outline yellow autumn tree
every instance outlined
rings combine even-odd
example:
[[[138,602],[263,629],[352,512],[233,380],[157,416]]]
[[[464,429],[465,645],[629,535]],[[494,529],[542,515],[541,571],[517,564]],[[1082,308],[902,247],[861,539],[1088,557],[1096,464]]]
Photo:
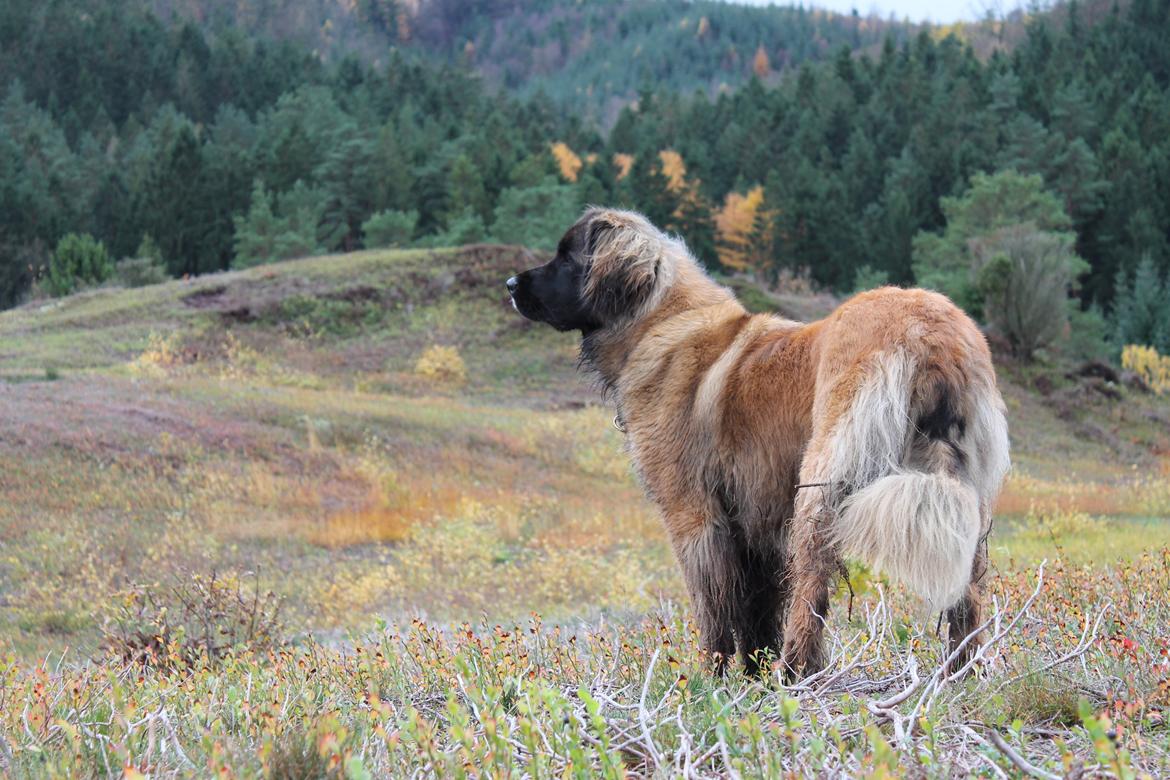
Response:
[[[1155,348],[1141,345],[1128,345],[1123,348],[1121,360],[1123,368],[1136,374],[1158,395],[1170,393],[1170,356],[1160,355]]]
[[[564,142],[558,141],[550,145],[551,152],[557,164],[562,177],[569,182],[576,182],[583,163],[579,156]]]
[[[771,72],[770,61],[762,43],[757,49],[753,58],[753,71],[758,78],[763,79]]]
[[[629,174],[634,162],[633,155],[618,152],[613,155],[613,163],[617,172],[616,179],[620,181],[624,179]]]
[[[687,223],[687,213],[709,213],[713,210],[709,203],[705,201],[700,189],[700,180],[688,177],[685,163],[681,155],[676,150],[666,149],[659,152],[661,174],[666,180],[668,189],[678,204],[673,215],[676,225],[681,227]]]
[[[772,215],[765,207],[763,186],[757,185],[744,194],[733,192],[727,194],[723,208],[715,215],[717,247],[720,262],[726,267],[737,270],[760,270],[766,260],[765,253],[771,229]],[[764,233],[760,236],[761,225]]]
[[[679,153],[670,149],[659,151],[662,175],[667,179],[668,187],[672,194],[679,195],[683,194],[688,187],[686,179],[686,169],[684,161]]]

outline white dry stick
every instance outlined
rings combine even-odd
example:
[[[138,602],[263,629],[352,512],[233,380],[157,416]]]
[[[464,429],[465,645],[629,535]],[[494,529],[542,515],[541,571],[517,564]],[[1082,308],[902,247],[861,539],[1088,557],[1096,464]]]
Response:
[[[907,735],[904,723],[914,724],[920,715],[929,711],[937,695],[948,682],[961,677],[983,659],[987,651],[1011,632],[1033,605],[1043,586],[1043,572],[1046,561],[1042,561],[1038,568],[1036,586],[1019,611],[1006,625],[1002,627],[1002,613],[995,598],[992,617],[979,626],[960,642],[942,661],[931,676],[924,681],[917,675],[917,663],[912,651],[907,659],[906,673],[911,679],[909,684],[897,693],[883,700],[867,702],[867,709],[875,715],[893,723],[897,742],[903,743]],[[994,627],[988,640],[977,648],[965,664],[954,672],[950,668],[976,636],[990,628]],[[894,709],[916,693],[920,696],[909,714],[903,716]]]
[[[867,709],[873,714],[881,719],[889,720],[893,724],[895,731],[895,739],[900,744],[905,741],[906,735],[904,723],[908,718],[904,718],[894,709],[912,696],[921,683],[920,677],[917,670],[918,665],[916,658],[912,652],[908,656],[905,674],[910,677],[910,683],[903,690],[884,700],[867,702]]]
[[[683,705],[679,704],[676,710],[675,719],[679,727],[680,748],[676,756],[675,767],[683,778],[694,778],[694,771],[692,749],[693,739],[683,720]]]
[[[984,659],[989,650],[994,647],[1011,634],[1022,619],[1027,615],[1042,591],[1046,558],[1038,565],[1036,584],[1032,592],[1011,620],[1001,627],[1001,612],[997,609],[992,619],[971,633],[944,659],[930,679],[909,717],[916,720],[918,716],[929,711],[938,695],[949,682],[961,678]],[[987,640],[979,646],[963,666],[951,672],[950,667],[976,636],[987,628],[990,622],[995,627]]]
[[[976,751],[975,755],[995,771],[996,775],[1004,780],[1007,780],[1008,776],[999,765],[986,755]],[[981,745],[988,748],[994,747],[973,729],[965,725],[961,727],[962,731]]]
[[[999,751],[1016,767],[1030,776],[1046,780],[1061,780],[1060,776],[1048,772],[1033,765],[1025,759],[1011,747],[997,730],[991,729],[989,733],[990,740]]]
[[[835,684],[854,671],[871,665],[873,661],[865,662],[866,657],[874,658],[878,654],[870,651],[875,649],[880,650],[880,645],[883,640],[888,612],[884,592],[879,584],[878,589],[878,601],[872,610],[866,607],[866,633],[868,637],[864,643],[854,654],[849,662],[842,665],[837,672],[823,681],[819,687],[821,691],[826,692]],[[848,649],[848,644],[842,649],[841,658]]]
[[[731,759],[727,747],[725,740],[721,737],[717,737],[720,751],[728,777],[730,777],[734,780],[741,780],[741,775],[734,768],[731,763]]]
[[[654,652],[649,662],[638,705],[638,717],[644,741],[644,745],[654,763],[653,769],[656,771],[662,764],[662,757],[654,744],[650,726],[650,714],[646,706],[646,702],[655,666],[661,649],[657,648]]]
[[[197,769],[194,764],[182,749],[177,733],[167,711],[163,708],[160,708],[159,712],[161,720],[169,736],[169,741],[173,749],[186,765],[191,769]]]

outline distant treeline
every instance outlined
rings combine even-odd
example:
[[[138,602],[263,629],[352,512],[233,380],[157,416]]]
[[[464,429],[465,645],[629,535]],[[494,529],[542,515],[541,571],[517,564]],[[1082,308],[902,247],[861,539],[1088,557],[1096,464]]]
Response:
[[[926,32],[900,45],[890,39],[874,58],[843,48],[827,62],[803,66],[771,87],[756,80],[716,99],[645,89],[607,135],[545,99],[497,96],[464,70],[424,63],[408,52],[393,52],[377,67],[352,58],[327,63],[296,44],[160,21],[138,3],[13,0],[0,13],[0,286],[0,304],[16,303],[48,268],[58,242],[68,233],[89,233],[116,258],[155,253],[171,275],[193,274],[289,256],[378,245],[455,243],[491,239],[548,247],[584,202],[630,204],[685,235],[704,260],[769,276],[805,269],[819,284],[842,291],[875,277],[901,283],[914,282],[913,245],[917,233],[944,229],[943,197],[963,195],[975,173],[1009,169],[1036,174],[1062,204],[1089,270],[1082,280],[1083,299],[1110,307],[1116,282],[1131,276],[1144,256],[1157,277],[1170,265],[1170,51],[1170,2],[1138,0],[1087,20],[1074,3],[1064,7],[1058,23],[1039,16],[1013,51],[982,61],[954,37],[937,41]]]
[[[463,213],[462,198],[490,221],[503,189],[520,183],[538,185],[555,172],[548,142],[559,137],[581,145],[575,120],[537,102],[522,103],[488,94],[473,76],[447,68],[423,66],[397,56],[377,70],[350,58],[327,67],[304,49],[228,33],[210,38],[191,25],[167,27],[132,3],[15,0],[0,7],[0,302],[11,306],[47,271],[56,243],[67,233],[92,233],[116,259],[133,255],[147,237],[172,275],[195,274],[228,268],[236,255],[237,223],[264,205],[254,203],[254,191],[272,195],[273,224],[252,226],[271,233],[312,221],[312,252],[362,247],[362,223],[378,211],[418,212],[413,235],[437,234]]]
[[[432,61],[466,65],[484,77],[486,83],[521,97],[537,95],[608,127],[622,107],[645,85],[686,94],[738,88],[755,75],[770,81],[794,66],[831,57],[839,47],[877,50],[887,35],[900,41],[914,36],[915,25],[858,14],[839,14],[800,5],[753,5],[712,0],[366,0],[253,0],[227,3],[216,0],[130,0],[168,20],[192,20],[203,30],[241,29],[276,40],[296,42],[331,62],[353,55],[373,65],[385,64],[390,48],[403,48]],[[991,46],[1010,42],[1017,25],[997,26]],[[989,29],[967,29],[982,50]]]
[[[638,109],[625,112],[610,135],[607,148],[639,157],[666,147],[678,152],[714,209],[724,205],[728,194],[763,185],[761,212],[770,213],[770,245],[757,248],[763,269],[808,268],[820,283],[847,290],[860,264],[886,272],[894,282],[912,282],[912,239],[918,231],[943,228],[942,197],[963,194],[975,172],[1012,168],[1041,175],[1047,188],[1059,196],[1077,234],[1077,250],[1091,265],[1082,285],[1088,299],[1109,303],[1119,270],[1132,273],[1145,255],[1161,270],[1170,266],[1170,50],[1164,39],[1170,27],[1170,4],[1162,0],[1135,0],[1123,10],[1115,8],[1092,27],[1083,23],[1078,5],[1070,2],[1058,29],[1041,16],[1028,26],[1026,38],[1008,55],[996,54],[984,65],[952,37],[937,43],[925,34],[900,49],[889,44],[876,59],[850,57],[844,50],[832,64],[806,67],[775,90],[753,85],[712,102],[649,95]],[[661,215],[671,204],[638,203]]]
[[[542,0],[520,3],[501,0],[423,0],[416,16],[403,21],[414,28],[396,31],[414,45],[468,64],[489,82],[522,96],[546,95],[561,106],[609,127],[619,110],[643,88],[688,95],[700,92],[712,97],[721,90],[738,88],[755,76],[770,83],[795,66],[831,58],[841,46],[855,50],[878,49],[887,36],[899,41],[912,37],[914,26],[856,14],[843,15],[795,4],[766,6],[708,0],[658,0],[654,2],[623,0]],[[387,0],[367,0],[370,9],[385,5]]]

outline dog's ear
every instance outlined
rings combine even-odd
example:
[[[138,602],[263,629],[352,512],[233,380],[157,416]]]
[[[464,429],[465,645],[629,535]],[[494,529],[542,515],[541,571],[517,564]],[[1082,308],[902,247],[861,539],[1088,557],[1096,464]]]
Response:
[[[654,239],[656,231],[644,218],[619,212],[602,211],[592,216],[587,227],[586,252],[589,263],[585,288],[585,295],[595,312],[606,322],[636,314],[652,294],[656,285],[661,261],[661,249]]]

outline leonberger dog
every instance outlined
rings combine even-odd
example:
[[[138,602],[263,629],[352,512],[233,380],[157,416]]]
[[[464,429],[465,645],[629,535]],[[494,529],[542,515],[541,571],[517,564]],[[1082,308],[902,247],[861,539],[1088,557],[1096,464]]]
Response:
[[[730,291],[707,275],[680,239],[663,233],[639,213],[592,207],[563,235],[552,261],[506,280],[514,307],[526,318],[583,334],[581,357],[614,401],[636,472],[660,513],[691,597],[703,645],[721,669],[737,649],[748,671],[757,672],[766,659],[779,659],[789,680],[818,671],[825,663],[822,635],[833,581],[845,557],[857,559],[918,593],[932,609],[945,610],[952,651],[979,625],[990,514],[1010,461],[1005,411],[986,340],[975,324],[947,298],[931,291],[885,287],[853,296],[823,320],[806,324],[745,310]],[[974,652],[979,638],[973,637],[956,656],[961,664]]]

